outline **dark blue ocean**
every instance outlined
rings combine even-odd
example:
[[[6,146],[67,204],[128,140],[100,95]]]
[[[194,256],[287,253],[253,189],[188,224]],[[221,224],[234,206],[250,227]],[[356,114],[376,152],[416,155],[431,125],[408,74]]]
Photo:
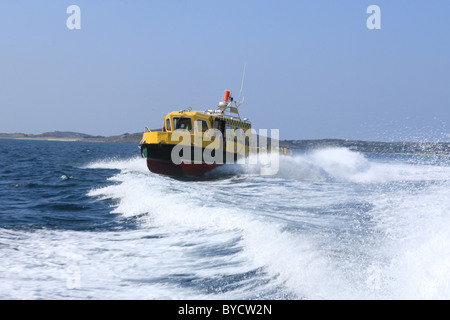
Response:
[[[344,148],[321,149],[280,158],[276,175],[261,175],[259,171],[245,166],[220,169],[204,180],[179,180],[150,173],[135,144],[16,140],[0,140],[0,299],[450,299],[450,161],[448,156],[426,156],[358,153]]]

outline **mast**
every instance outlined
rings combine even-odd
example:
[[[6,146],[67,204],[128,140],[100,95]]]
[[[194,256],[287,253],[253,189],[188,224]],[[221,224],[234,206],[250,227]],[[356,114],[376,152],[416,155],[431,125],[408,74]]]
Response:
[[[240,91],[239,98],[237,102],[235,102],[235,104],[237,108],[242,104],[244,103],[244,97],[242,96],[243,90],[244,81],[246,68],[246,64],[245,62],[244,67],[242,78]]]

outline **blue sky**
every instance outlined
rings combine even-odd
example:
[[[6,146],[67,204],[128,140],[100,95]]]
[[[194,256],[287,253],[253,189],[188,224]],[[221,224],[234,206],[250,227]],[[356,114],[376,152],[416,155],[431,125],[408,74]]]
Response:
[[[241,115],[250,119],[255,128],[280,129],[281,139],[312,139],[331,138],[391,141],[395,140],[450,141],[450,1],[356,1],[352,0],[294,1],[205,1],[192,0],[178,1],[105,1],[3,0],[0,5],[0,132],[42,133],[47,131],[66,130],[98,135],[110,135],[142,131],[145,126],[160,128],[165,113],[185,107],[202,110],[215,107],[227,88],[237,97],[239,93],[243,68],[246,62],[246,72],[244,88],[245,102],[241,107]],[[66,27],[67,7],[74,4],[81,8],[81,30],[70,30]],[[381,8],[381,30],[370,30],[366,27],[367,7],[374,4]]]

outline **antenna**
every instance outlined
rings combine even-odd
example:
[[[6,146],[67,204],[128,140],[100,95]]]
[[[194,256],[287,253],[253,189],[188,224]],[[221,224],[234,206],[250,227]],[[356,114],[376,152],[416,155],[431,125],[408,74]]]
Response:
[[[238,107],[244,103],[244,97],[242,95],[244,82],[246,67],[246,63],[244,63],[244,68],[242,78],[240,91],[239,98],[237,102],[235,102],[237,108]]]

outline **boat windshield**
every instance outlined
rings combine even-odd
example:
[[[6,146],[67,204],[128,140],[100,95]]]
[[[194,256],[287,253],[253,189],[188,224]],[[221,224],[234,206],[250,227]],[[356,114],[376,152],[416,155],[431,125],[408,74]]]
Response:
[[[193,129],[192,122],[192,121],[190,117],[173,117],[173,121],[174,129],[177,130],[184,130],[192,132],[192,127]]]

